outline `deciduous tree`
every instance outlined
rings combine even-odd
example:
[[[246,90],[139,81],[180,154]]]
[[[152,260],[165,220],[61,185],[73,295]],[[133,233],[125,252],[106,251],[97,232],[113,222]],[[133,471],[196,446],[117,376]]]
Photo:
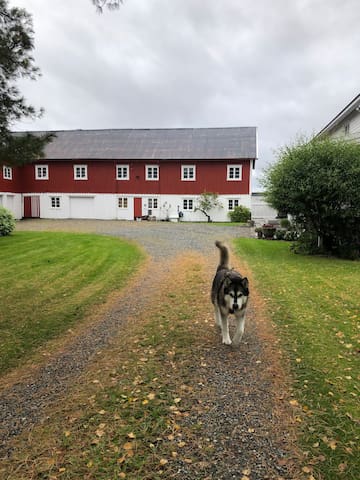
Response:
[[[207,217],[207,221],[210,222],[212,221],[210,215],[211,210],[215,208],[222,208],[222,206],[219,200],[218,199],[218,195],[217,193],[207,192],[203,192],[199,197],[197,201],[197,205],[195,207],[195,211],[200,211]]]
[[[92,0],[92,2],[95,6],[98,12],[101,13],[103,12],[103,8],[106,6],[109,10],[113,10],[118,9],[121,3],[123,3],[123,0]]]
[[[315,139],[310,140],[302,139],[292,146],[286,146],[278,152],[278,161],[267,169],[263,181],[266,191],[266,200],[277,210],[292,215],[301,233],[300,246],[309,252],[324,252],[346,257],[360,256],[360,144],[344,140],[322,139]]]

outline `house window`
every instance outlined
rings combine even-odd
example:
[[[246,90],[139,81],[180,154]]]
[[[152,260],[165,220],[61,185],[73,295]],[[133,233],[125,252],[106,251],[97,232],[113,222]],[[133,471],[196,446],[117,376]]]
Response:
[[[87,165],[74,165],[74,179],[77,180],[87,180],[88,178],[87,169]]]
[[[116,179],[119,180],[129,180],[129,165],[117,165],[116,168]]]
[[[148,201],[148,208],[151,209],[157,209],[158,207],[158,199],[156,198],[149,198]]]
[[[239,200],[237,199],[229,199],[228,202],[228,210],[234,210],[234,208],[239,206]]]
[[[181,180],[184,181],[195,181],[196,179],[196,169],[194,165],[188,165],[190,166],[184,165],[182,165],[181,168]]]
[[[192,211],[194,209],[193,204],[193,199],[183,199],[183,210]]]
[[[124,197],[119,197],[118,200],[118,207],[121,208],[125,209],[128,208],[128,198]]]
[[[49,178],[49,176],[48,165],[35,165],[35,179],[38,180],[48,180]]]
[[[55,208],[56,209],[60,208],[60,197],[51,197],[51,208]]]
[[[344,126],[344,133],[346,136],[350,134],[350,123],[346,123]]]
[[[157,166],[146,166],[146,180],[159,180],[159,167]]]
[[[3,178],[8,180],[12,180],[12,167],[4,166],[3,167]]]
[[[227,168],[227,180],[230,181],[241,181],[242,179],[242,165],[228,165]]]

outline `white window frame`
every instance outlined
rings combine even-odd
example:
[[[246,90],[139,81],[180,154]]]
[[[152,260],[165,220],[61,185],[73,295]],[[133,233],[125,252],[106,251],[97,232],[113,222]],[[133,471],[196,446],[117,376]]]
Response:
[[[85,164],[77,164],[73,166],[74,170],[74,180],[88,180],[88,166]],[[80,175],[78,175],[78,169],[80,169]],[[82,175],[82,171],[84,168],[84,176]]]
[[[129,165],[125,164],[117,164],[116,167],[116,179],[121,181],[125,181],[130,179],[129,171]]]
[[[146,172],[146,180],[151,181],[159,181],[159,166],[157,165],[147,165],[145,166]],[[154,172],[156,172],[156,176],[154,178]]]
[[[48,165],[35,165],[35,179],[38,180],[48,180],[49,178],[49,170]]]
[[[129,205],[128,197],[118,197],[118,208],[123,209],[127,209]]]
[[[194,199],[192,198],[186,198],[184,199],[183,200],[183,210],[186,211],[194,211]]]
[[[236,207],[240,205],[240,200],[238,199],[228,199],[228,210],[231,211],[235,209]]]
[[[158,208],[158,198],[154,197],[152,197],[147,199],[148,205],[148,209],[157,210]]]
[[[241,181],[242,179],[242,166],[241,164],[239,165],[227,165],[227,181]]]
[[[196,181],[196,165],[181,165],[181,180],[184,181]]]
[[[8,180],[12,180],[13,175],[12,174],[12,167],[11,167],[4,165],[3,168],[3,179]]]
[[[51,196],[50,198],[51,208],[54,209],[60,209],[61,207],[61,200],[60,196]]]

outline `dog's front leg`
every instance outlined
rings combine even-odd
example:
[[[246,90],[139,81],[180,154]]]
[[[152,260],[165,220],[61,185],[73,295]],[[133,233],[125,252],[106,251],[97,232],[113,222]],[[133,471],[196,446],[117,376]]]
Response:
[[[222,339],[222,343],[227,345],[231,345],[232,342],[231,341],[229,333],[229,327],[228,316],[223,314],[221,314],[221,321]]]
[[[214,308],[214,316],[216,325],[220,328],[221,328],[221,313],[219,308],[215,303]]]
[[[242,316],[236,317],[237,325],[235,333],[233,340],[234,345],[239,345],[240,342],[242,338],[244,332],[245,322],[245,316],[244,314],[240,315]]]

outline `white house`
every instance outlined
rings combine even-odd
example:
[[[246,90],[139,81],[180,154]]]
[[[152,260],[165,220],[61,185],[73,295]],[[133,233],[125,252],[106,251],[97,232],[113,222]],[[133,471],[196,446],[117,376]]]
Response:
[[[355,98],[338,113],[316,136],[321,138],[326,135],[332,138],[346,138],[360,142],[360,93]]]

